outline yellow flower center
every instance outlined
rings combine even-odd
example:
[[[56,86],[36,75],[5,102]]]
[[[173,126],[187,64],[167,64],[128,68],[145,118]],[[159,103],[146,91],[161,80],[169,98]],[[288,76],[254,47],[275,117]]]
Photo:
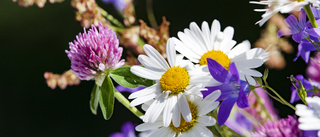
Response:
[[[164,92],[169,91],[171,91],[170,95],[173,95],[178,94],[184,91],[189,83],[189,79],[190,79],[187,71],[186,70],[186,69],[179,67],[172,67],[168,69],[167,69],[163,75],[162,76],[160,80],[161,88]]]
[[[200,60],[199,63],[202,67],[202,65],[207,65],[207,58],[210,58],[216,61],[221,65],[222,65],[227,71],[231,62],[227,55],[225,54],[221,51],[212,50],[210,51],[209,51],[202,55]]]
[[[192,116],[192,120],[190,122],[186,122],[182,116],[181,115],[181,119],[180,126],[179,127],[175,127],[171,121],[171,123],[169,127],[175,132],[177,133],[179,132],[183,132],[187,131],[193,127],[195,125],[197,117],[197,107],[193,104],[190,102],[188,102],[189,106]]]

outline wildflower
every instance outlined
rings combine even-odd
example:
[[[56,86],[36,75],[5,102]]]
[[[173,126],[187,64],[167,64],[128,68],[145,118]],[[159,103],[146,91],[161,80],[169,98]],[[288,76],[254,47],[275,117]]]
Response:
[[[216,61],[212,59],[208,58],[207,60],[210,73],[214,79],[224,84],[218,86],[206,87],[209,91],[203,91],[204,95],[206,95],[216,90],[221,90],[221,96],[216,100],[220,101],[223,100],[223,101],[220,106],[218,114],[218,122],[220,126],[223,125],[228,118],[232,108],[237,101],[237,103],[238,107],[243,108],[248,107],[248,100],[246,96],[249,93],[250,89],[248,83],[239,79],[239,76],[235,63],[231,63],[229,67],[229,72],[221,65]]]
[[[316,55],[312,58],[314,59],[309,62],[306,72],[309,79],[310,78],[313,82],[320,83],[320,58],[319,54]]]
[[[201,69],[195,69],[192,63],[186,60],[183,60],[183,55],[177,55],[173,43],[172,39],[168,39],[166,51],[169,65],[165,60],[160,54],[160,53],[151,46],[146,44],[143,48],[148,56],[143,55],[139,55],[138,59],[142,65],[146,67],[136,66],[131,67],[131,72],[136,75],[146,79],[155,80],[156,84],[131,94],[128,99],[135,99],[129,104],[132,106],[136,106],[151,100],[153,100],[153,102],[146,112],[144,118],[143,116],[143,121],[153,123],[157,120],[161,113],[163,112],[163,123],[165,127],[169,126],[172,120],[174,127],[179,127],[180,123],[180,118],[181,113],[186,122],[190,122],[192,120],[192,116],[190,112],[190,108],[188,107],[188,103],[186,98],[189,96],[198,96],[202,97],[200,90],[203,88],[202,83],[203,76]]]
[[[120,61],[123,49],[119,46],[119,42],[114,31],[103,26],[100,22],[99,25],[98,30],[93,24],[91,28],[87,33],[84,27],[84,34],[79,33],[74,42],[70,42],[69,45],[70,51],[65,50],[71,62],[71,70],[82,80],[88,80],[95,79],[97,84],[101,86],[103,79],[110,69],[111,70],[120,67],[124,64],[124,60],[121,60]]]
[[[127,7],[127,5],[125,1],[126,0],[102,0],[104,3],[109,4],[113,4],[117,10],[121,12],[122,11]]]
[[[259,1],[250,1],[250,3],[255,4],[263,5],[267,5],[268,6],[267,9],[255,9],[256,12],[266,12],[262,15],[262,19],[255,23],[258,24],[261,26],[274,15],[279,12],[282,13],[289,13],[294,10],[300,10],[301,8],[302,7],[309,4],[310,2],[312,5],[313,6],[319,8],[319,6],[320,2],[317,0],[263,0]]]
[[[188,104],[191,111],[192,117],[192,121],[188,122],[184,120],[181,121],[181,125],[178,127],[176,127],[171,123],[169,127],[164,126],[160,118],[154,123],[144,123],[137,126],[136,129],[138,131],[146,131],[152,129],[154,129],[151,134],[150,136],[155,137],[166,137],[170,136],[172,137],[176,136],[183,137],[213,137],[213,136],[212,132],[208,129],[207,130],[206,126],[211,126],[215,125],[216,121],[213,117],[205,115],[212,111],[220,104],[216,100],[221,95],[220,91],[215,91],[203,99],[199,98],[188,98]]]
[[[310,52],[318,50],[314,47],[317,46],[318,49],[320,47],[317,45],[314,45],[307,40],[303,40],[298,46],[298,50],[296,58],[294,58],[294,62],[295,61],[299,58],[297,57],[301,57],[307,64],[309,62]]]
[[[130,88],[124,87],[120,85],[119,85],[115,87],[117,88],[116,89],[120,92],[125,92],[134,93],[135,92],[143,89],[147,87],[140,86],[135,88]]]
[[[310,131],[317,130],[318,132],[319,133],[314,132],[315,134],[311,136],[320,136],[320,98],[316,96],[313,97],[306,97],[306,101],[308,105],[308,106],[300,104],[297,104],[296,107],[296,116],[297,114],[300,118],[298,120],[300,124],[298,125],[299,129],[306,131]]]
[[[119,132],[111,134],[109,137],[136,137],[135,130],[134,131],[135,125],[131,122],[129,121],[125,123],[122,125],[121,131],[123,132]]]
[[[306,79],[302,76],[304,75],[297,75],[295,78],[298,80],[295,82],[295,86],[292,86],[291,89],[292,92],[291,97],[290,103],[296,102],[296,101],[300,100],[300,98],[297,92],[296,86],[299,89],[304,88],[306,91],[308,97],[310,97],[316,93],[315,91],[314,93],[315,90],[320,88],[320,85],[318,84],[313,86],[312,84],[317,84],[315,83],[311,83]],[[300,83],[304,86],[302,88],[299,83]]]
[[[220,24],[218,20],[214,20],[211,27],[211,32],[207,22],[203,22],[201,27],[202,31],[194,22],[190,23],[190,29],[185,29],[184,32],[179,32],[178,34],[179,40],[175,38],[176,46],[176,50],[185,56],[193,62],[198,63],[202,66],[207,66],[207,57],[215,60],[228,70],[231,63],[234,62],[238,70],[240,79],[243,80],[248,80],[249,84],[254,85],[257,83],[251,76],[260,77],[263,75],[258,71],[251,69],[261,66],[268,58],[268,53],[261,48],[250,49],[250,42],[246,40],[234,47],[236,41],[232,40],[234,30],[232,27],[228,27],[222,32],[220,32]]]
[[[288,118],[281,119],[278,121],[273,122],[269,121],[262,126],[260,124],[260,128],[256,132],[252,134],[252,137],[265,137],[269,136],[280,137],[300,137],[302,133],[302,131],[298,129],[298,126],[299,122],[298,122],[296,117],[294,116],[288,116]]]

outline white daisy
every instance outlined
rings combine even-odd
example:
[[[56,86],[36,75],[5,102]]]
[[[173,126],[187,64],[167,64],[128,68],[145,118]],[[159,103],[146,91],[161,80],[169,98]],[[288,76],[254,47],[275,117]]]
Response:
[[[305,105],[300,104],[296,105],[296,115],[300,116],[300,118],[298,120],[300,124],[299,125],[299,129],[303,130],[320,130],[320,98],[316,96],[312,97],[306,97],[306,102],[308,103],[309,107]],[[320,137],[320,131],[318,133],[318,135]]]
[[[206,126],[211,126],[215,125],[216,121],[213,117],[205,115],[212,111],[220,104],[217,100],[221,94],[221,92],[219,91],[215,91],[207,96],[207,97],[203,99],[201,98],[187,98],[188,102],[192,115],[192,120],[193,121],[187,122],[183,120],[181,121],[181,125],[179,127],[175,127],[172,123],[167,127],[163,125],[161,118],[159,119],[154,123],[144,123],[137,126],[136,129],[138,131],[148,131],[152,130],[150,137],[211,137],[213,136],[212,132],[208,129],[207,130]]]
[[[179,39],[174,38],[177,52],[178,51],[189,59],[193,62],[198,63],[202,66],[207,66],[207,58],[212,58],[218,62],[228,70],[229,65],[234,62],[238,70],[239,74],[241,80],[248,80],[249,84],[253,85],[257,83],[251,76],[260,77],[263,75],[258,71],[251,69],[261,66],[268,58],[268,53],[262,49],[258,48],[250,49],[251,47],[250,42],[246,40],[234,47],[236,41],[232,40],[234,32],[233,27],[226,27],[222,33],[220,30],[220,24],[218,20],[214,20],[211,26],[211,32],[208,23],[204,21],[200,29],[195,22],[190,23],[190,29],[185,29],[184,32],[178,32]]]
[[[266,12],[262,15],[262,19],[255,23],[258,24],[261,26],[274,15],[279,12],[282,13],[289,13],[294,10],[298,10],[298,11],[304,6],[310,4],[312,4],[312,6],[319,8],[319,6],[320,2],[317,0],[263,0],[259,1],[250,1],[250,3],[255,4],[264,5],[268,6],[267,9],[256,9],[253,11],[262,12]]]
[[[190,112],[186,98],[188,96],[198,96],[202,97],[200,90],[205,86],[201,84],[203,81],[203,77],[209,76],[204,72],[200,69],[195,69],[193,65],[190,61],[184,60],[182,55],[176,55],[175,48],[173,44],[172,39],[168,39],[166,50],[167,57],[169,64],[167,62],[152,46],[148,45],[144,45],[143,49],[148,56],[144,55],[139,55],[138,59],[145,68],[140,66],[134,66],[131,68],[131,72],[136,75],[144,78],[156,81],[156,84],[144,89],[131,94],[128,99],[135,99],[129,104],[132,106],[136,106],[144,103],[151,100],[153,101],[151,105],[146,112],[143,118],[143,121],[152,123],[157,120],[161,113],[163,113],[163,122],[164,126],[169,126],[172,120],[174,125],[174,126],[178,127],[180,124],[180,119],[181,115],[188,122],[192,121],[192,116]]]

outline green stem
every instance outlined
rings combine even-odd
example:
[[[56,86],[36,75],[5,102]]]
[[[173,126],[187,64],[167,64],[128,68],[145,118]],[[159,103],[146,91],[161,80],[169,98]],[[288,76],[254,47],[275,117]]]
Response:
[[[121,103],[127,108],[134,114],[138,117],[141,118],[139,117],[143,116],[143,112],[142,114],[136,107],[132,107],[131,108],[130,103],[120,92],[116,90],[114,94],[116,99]]]
[[[305,4],[304,8],[307,15],[311,24],[313,27],[314,28],[318,28],[318,25],[317,24],[314,16],[309,5],[310,4],[306,5]]]
[[[147,15],[150,23],[152,27],[152,28],[157,29],[158,28],[158,24],[157,24],[153,10],[153,6],[152,3],[154,1],[150,0],[146,0],[146,5]]]
[[[125,28],[124,27],[121,22],[120,22],[111,15],[107,13],[104,9],[100,8],[101,13],[104,17],[108,18],[106,19],[108,20],[117,26],[121,28]]]
[[[289,103],[280,96],[275,90],[268,86],[262,86],[270,90],[275,94],[276,94],[277,97],[286,105],[290,107],[294,110],[296,110],[296,108]]]
[[[268,119],[270,119],[272,122],[273,120],[265,107],[260,98],[257,94],[255,90],[252,90],[252,91],[254,94],[259,104],[261,105],[262,109],[266,114]]]

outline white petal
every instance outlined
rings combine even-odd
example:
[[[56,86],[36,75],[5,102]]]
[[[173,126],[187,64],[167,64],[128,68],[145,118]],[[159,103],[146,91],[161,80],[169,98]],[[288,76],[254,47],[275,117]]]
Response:
[[[154,101],[146,112],[144,118],[143,116],[143,120],[144,122],[148,122],[152,123],[155,122],[163,110],[163,109],[165,105],[165,94],[162,94],[158,97],[157,97],[155,101]]]
[[[159,84],[155,84],[151,86],[141,90],[133,93],[129,95],[131,96],[128,97],[128,99],[132,99],[143,96],[150,94],[155,93],[159,93],[159,91],[157,92],[157,88],[155,87],[160,87]]]
[[[247,60],[236,60],[238,61],[230,60],[235,63],[235,64],[238,69],[243,68],[256,68],[261,66],[262,64],[263,66],[264,61],[260,59],[251,59]]]
[[[163,114],[163,125],[166,127],[168,127],[170,124],[172,120],[173,113],[173,109],[176,104],[177,106],[177,97],[175,96],[170,96],[167,100],[166,106],[165,106]]]
[[[249,41],[247,40],[246,40],[241,43],[237,45],[229,52],[228,57],[230,58],[234,58],[234,57],[247,51],[251,49],[250,48],[251,46]]]
[[[176,102],[178,103],[174,106],[173,111],[173,115],[172,120],[173,124],[175,127],[179,127],[180,126],[180,122],[181,114],[179,108],[180,110],[179,105],[179,101]],[[181,95],[179,94],[178,94],[177,99],[178,101]]]
[[[211,131],[205,127],[201,125],[193,127],[195,128],[197,132],[201,134],[201,137],[213,137],[213,135]]]
[[[167,128],[161,128],[155,131],[153,131],[153,133],[149,136],[152,137],[168,137],[172,134],[169,132],[168,132]]]
[[[154,123],[143,123],[139,125],[135,128],[136,130],[142,132],[140,131],[145,131],[154,129],[158,129],[157,128],[162,126],[162,121],[157,121]]]
[[[209,49],[211,50],[215,48],[213,46],[215,45],[212,43],[214,43],[218,34],[221,30],[220,31],[221,27],[220,29],[220,24],[218,20],[214,20],[211,27],[211,38],[210,36],[211,40],[211,44],[212,44],[210,48]]]
[[[213,110],[218,107],[219,103],[220,102],[207,101],[203,101],[199,103],[198,109],[199,113],[198,111],[199,114],[197,115],[205,115],[212,111]]]
[[[149,69],[156,71],[165,71],[167,70],[162,68],[160,64],[156,63],[157,62],[145,55],[139,55],[138,58],[139,62],[144,66]]]
[[[185,44],[179,40],[175,38],[173,38],[175,43],[175,49],[182,54],[192,61],[195,62],[199,62],[199,58],[200,59],[202,54],[201,54],[195,50],[194,50],[187,45],[189,44]],[[179,37],[184,37],[184,34],[181,32],[180,32],[182,36]],[[178,34],[179,36],[179,33]]]
[[[241,70],[237,70],[240,72],[244,74],[256,77],[262,77],[262,74],[258,71],[247,68],[242,68]]]
[[[250,76],[249,75],[245,75],[245,77],[249,84],[254,86],[255,85],[257,84],[256,80]],[[244,81],[245,81],[245,80],[244,79]]]
[[[157,94],[150,94],[140,97],[137,98],[132,101],[131,100],[130,106],[136,106],[151,100],[157,96]]]
[[[176,62],[175,64],[176,58],[176,51],[174,45],[174,43],[172,39],[168,39],[166,47],[166,52],[168,61],[171,67],[175,66]]]
[[[215,125],[216,121],[213,117],[209,116],[199,116],[197,120],[198,123],[204,126],[211,126]]]
[[[187,100],[185,96],[183,95],[181,95],[181,96],[178,102],[179,102],[180,112],[181,110],[182,115],[186,122],[190,122],[192,120],[192,116],[191,114],[189,105]]]
[[[139,66],[132,66],[130,70],[132,73],[136,75],[147,79],[154,80],[160,80],[162,75],[165,72],[159,72],[147,69],[148,68],[144,68]]]
[[[201,29],[202,27],[202,33],[203,39],[207,48],[205,49],[208,51],[210,51],[212,48],[211,44],[212,44],[210,36],[210,31],[208,23],[205,21],[202,23]]]
[[[150,45],[146,44],[143,48],[147,55],[155,61],[160,64],[161,67],[165,70],[169,68],[169,65],[168,64],[159,52]]]
[[[194,45],[199,48],[203,51],[205,52],[208,51],[207,48],[206,44],[205,44],[203,39],[201,30],[200,29],[196,23],[194,22],[190,23],[190,27],[189,25],[191,31],[190,34],[188,31],[184,32],[188,34],[188,32],[190,36],[191,33],[192,37],[191,38],[195,41],[197,41],[195,42],[199,45]]]

